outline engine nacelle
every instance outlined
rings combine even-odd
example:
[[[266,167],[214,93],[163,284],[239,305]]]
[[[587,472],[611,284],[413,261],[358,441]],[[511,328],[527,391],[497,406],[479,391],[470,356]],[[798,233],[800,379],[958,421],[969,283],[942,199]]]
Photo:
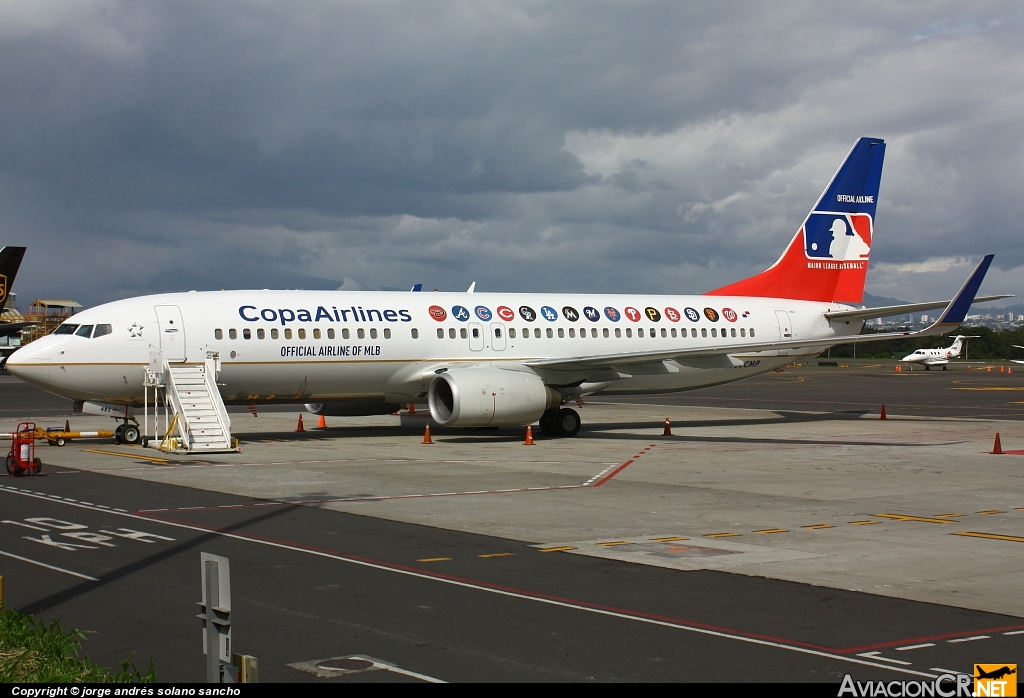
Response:
[[[305,409],[312,414],[328,416],[362,416],[392,414],[400,409],[399,405],[394,403],[372,402],[335,401],[320,403],[308,403],[304,405]]]
[[[561,404],[561,394],[545,385],[536,374],[508,370],[479,368],[465,368],[439,374],[432,380],[427,394],[432,419],[442,426],[499,426],[526,425],[538,420],[546,410]]]

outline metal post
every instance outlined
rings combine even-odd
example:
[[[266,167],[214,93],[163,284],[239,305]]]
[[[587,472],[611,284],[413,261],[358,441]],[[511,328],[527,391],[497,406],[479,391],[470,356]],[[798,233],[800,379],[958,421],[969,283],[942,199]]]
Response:
[[[207,594],[204,600],[206,605],[206,619],[207,683],[220,683],[219,638],[218,630],[214,622],[216,617],[213,609],[219,605],[219,583],[218,566],[216,561],[209,560],[204,563],[204,570]]]

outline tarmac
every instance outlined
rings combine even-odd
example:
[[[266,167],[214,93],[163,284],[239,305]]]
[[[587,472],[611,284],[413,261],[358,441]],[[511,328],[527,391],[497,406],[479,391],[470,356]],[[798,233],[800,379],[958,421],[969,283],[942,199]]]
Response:
[[[425,414],[327,419],[328,429],[315,430],[316,417],[305,413],[305,433],[295,433],[297,407],[231,411],[242,453],[187,457],[95,440],[37,449],[45,464],[41,477],[3,479],[0,569],[7,581],[8,603],[34,613],[71,616],[97,632],[89,652],[114,664],[132,651],[155,659],[160,679],[201,680],[203,668],[194,602],[198,601],[199,549],[231,557],[240,650],[259,656],[266,680],[841,680],[843,674],[890,679],[969,670],[974,662],[1016,661],[1024,647],[1024,597],[1019,593],[1024,554],[1024,449],[1024,373],[977,370],[894,372],[892,363],[847,362],[845,367],[800,366],[732,385],[677,395],[589,399],[580,409],[584,427],[576,438],[523,444],[522,430],[434,430],[433,445],[421,444]],[[12,431],[19,418],[84,430],[110,427],[110,418],[69,415],[69,403],[0,376],[0,431]],[[356,655],[377,657],[387,668],[329,677],[291,666],[325,658]],[[990,455],[996,431],[1009,454]]]

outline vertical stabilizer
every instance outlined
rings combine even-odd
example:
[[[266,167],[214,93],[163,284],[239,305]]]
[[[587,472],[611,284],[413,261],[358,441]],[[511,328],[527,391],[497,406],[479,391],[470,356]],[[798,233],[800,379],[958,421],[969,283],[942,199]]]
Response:
[[[709,292],[708,295],[728,295],[782,298],[828,302],[861,302],[868,266],[885,147],[884,140],[862,137],[857,142],[797,232],[786,251],[774,265],[762,273]]]
[[[0,252],[0,313],[4,310],[17,273],[26,250],[26,247],[19,247],[5,246]]]

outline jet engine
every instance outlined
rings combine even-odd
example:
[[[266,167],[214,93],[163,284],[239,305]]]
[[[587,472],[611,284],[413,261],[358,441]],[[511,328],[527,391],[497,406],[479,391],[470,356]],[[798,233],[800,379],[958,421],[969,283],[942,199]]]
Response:
[[[491,426],[524,425],[537,421],[546,410],[561,405],[561,394],[545,385],[536,374],[508,370],[481,368],[464,368],[438,374],[431,382],[428,392],[428,399],[431,415],[435,422],[444,426]]]
[[[332,401],[321,403],[308,403],[304,405],[305,409],[312,414],[328,416],[362,416],[390,414],[398,411],[400,406],[394,403],[376,402]]]

